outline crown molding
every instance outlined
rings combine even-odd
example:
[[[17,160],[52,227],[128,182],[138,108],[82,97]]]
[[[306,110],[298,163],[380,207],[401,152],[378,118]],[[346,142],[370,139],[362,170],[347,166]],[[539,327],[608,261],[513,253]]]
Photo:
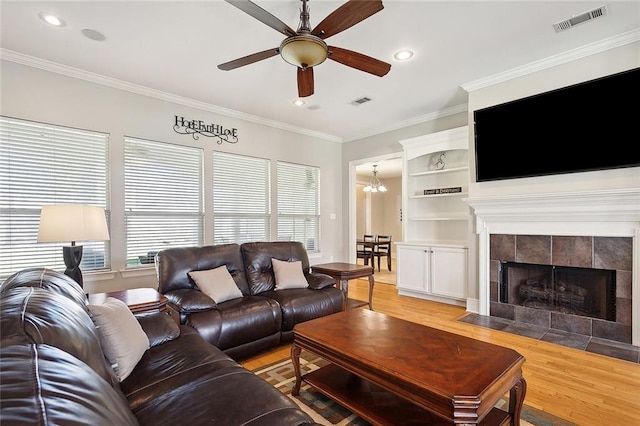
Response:
[[[451,107],[432,113],[427,114],[393,124],[365,134],[354,135],[343,140],[344,142],[348,142],[373,136],[411,126],[431,121],[444,117],[468,111],[468,104],[462,104]]]
[[[43,70],[113,88],[169,102],[210,112],[221,115],[300,134],[316,138],[341,143],[343,139],[333,135],[322,133],[276,121],[203,102],[175,95],[165,92],[94,73],[27,55],[6,49],[0,49],[0,59]]]
[[[463,89],[469,92],[500,83],[529,74],[550,68],[605,51],[611,49],[635,42],[640,41],[640,29],[635,29],[625,33],[596,42],[553,56],[491,76],[460,85]]]

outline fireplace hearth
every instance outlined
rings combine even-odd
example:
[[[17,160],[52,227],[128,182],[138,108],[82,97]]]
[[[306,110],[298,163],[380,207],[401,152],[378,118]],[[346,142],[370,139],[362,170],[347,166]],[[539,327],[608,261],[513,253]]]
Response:
[[[616,290],[615,281],[616,271],[600,269],[533,264],[502,261],[499,267],[499,298],[500,302],[531,308],[602,319],[615,322],[616,316]]]

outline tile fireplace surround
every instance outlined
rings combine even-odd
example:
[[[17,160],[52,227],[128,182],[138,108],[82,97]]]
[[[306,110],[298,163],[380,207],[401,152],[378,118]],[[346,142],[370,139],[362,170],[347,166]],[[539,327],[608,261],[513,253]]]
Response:
[[[497,300],[497,281],[499,261],[512,261],[537,264],[573,266],[616,270],[616,321],[608,321],[578,316],[573,323],[564,320],[573,319],[571,315],[556,315],[555,322],[582,332],[587,329],[596,336],[640,346],[640,260],[640,189],[630,189],[564,193],[498,196],[467,198],[466,202],[472,207],[476,218],[475,231],[478,236],[478,299],[468,299],[467,310],[486,316],[509,318],[516,315],[514,305],[500,306]],[[526,317],[533,308],[522,307],[517,314]],[[548,320],[552,321],[550,311],[546,311]]]
[[[490,238],[490,315],[535,325],[631,344],[631,324],[632,308],[631,291],[632,239],[628,237],[558,236],[492,234]],[[500,302],[498,296],[499,264],[506,261],[545,265],[606,269],[616,271],[616,318],[611,321],[572,314],[522,306]]]

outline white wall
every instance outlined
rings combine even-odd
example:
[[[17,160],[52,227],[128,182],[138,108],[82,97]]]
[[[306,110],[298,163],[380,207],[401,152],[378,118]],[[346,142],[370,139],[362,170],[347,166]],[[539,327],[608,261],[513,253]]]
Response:
[[[111,271],[107,273],[85,273],[85,289],[90,293],[146,286],[156,287],[155,271],[151,268],[125,269],[123,170],[123,137],[128,136],[204,148],[205,162],[205,193],[211,194],[211,174],[212,152],[216,150],[271,159],[274,174],[276,161],[281,160],[320,167],[321,181],[321,235],[320,240],[321,256],[310,259],[312,264],[339,260],[343,258],[342,229],[342,195],[341,144],[214,113],[207,110],[155,98],[3,60],[1,64],[0,113],[4,116],[110,133],[111,191]],[[176,115],[238,129],[239,140],[237,144],[218,144],[210,138],[202,137],[196,142],[191,136],[174,133],[172,128]],[[205,208],[205,244],[211,244],[214,239],[210,231],[213,220],[211,197],[207,197]],[[331,219],[331,214],[335,214],[336,219]]]

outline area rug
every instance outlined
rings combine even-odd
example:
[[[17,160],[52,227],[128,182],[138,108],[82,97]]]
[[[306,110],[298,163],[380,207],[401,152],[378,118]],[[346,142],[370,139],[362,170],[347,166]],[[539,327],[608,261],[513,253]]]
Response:
[[[334,402],[303,382],[298,397],[291,396],[291,391],[295,382],[295,375],[291,361],[287,358],[256,370],[253,372],[287,395],[319,424],[330,426],[334,425],[341,426],[370,426],[370,424],[345,408]],[[521,426],[576,426],[575,424],[561,419],[525,404],[521,416]],[[326,365],[326,361],[306,351],[302,351],[300,359],[301,369],[303,374]],[[497,403],[496,407],[507,409],[509,399],[505,397]]]

